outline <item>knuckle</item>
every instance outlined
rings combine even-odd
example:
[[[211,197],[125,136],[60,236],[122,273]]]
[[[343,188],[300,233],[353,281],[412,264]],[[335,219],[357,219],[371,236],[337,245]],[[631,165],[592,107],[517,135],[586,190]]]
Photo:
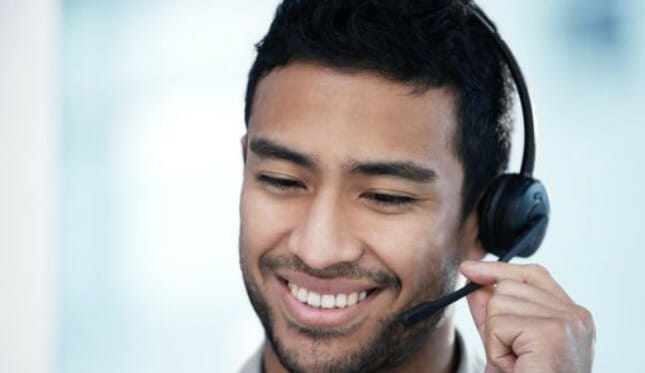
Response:
[[[529,275],[535,278],[549,278],[551,277],[550,273],[546,268],[541,265],[537,264],[528,264],[527,268]]]
[[[502,280],[497,283],[495,287],[495,294],[508,294],[511,289],[512,283],[511,281],[507,280]]]
[[[595,337],[595,329],[592,315],[586,308],[576,305],[572,305],[571,308],[559,317],[551,319],[542,327],[539,333],[543,335],[548,340],[552,342],[552,346],[563,346],[570,345],[576,341],[591,340]]]
[[[577,307],[579,315],[579,317],[587,327],[593,327],[594,323],[593,316],[589,310],[584,307],[578,305]]]
[[[574,305],[572,313],[574,318],[576,322],[576,331],[579,333],[588,333],[594,330],[594,323],[593,316],[589,310],[584,307],[578,305]]]

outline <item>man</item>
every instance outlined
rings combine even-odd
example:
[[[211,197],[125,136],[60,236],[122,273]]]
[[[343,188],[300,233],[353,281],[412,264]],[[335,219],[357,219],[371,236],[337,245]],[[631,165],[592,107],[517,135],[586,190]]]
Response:
[[[475,262],[485,254],[478,239],[476,206],[486,185],[506,168],[509,152],[509,113],[512,86],[490,36],[459,1],[437,0],[285,0],[279,7],[268,34],[258,46],[258,55],[250,72],[246,100],[247,133],[242,140],[245,168],[241,202],[240,263],[249,298],[265,329],[267,340],[243,372],[484,372],[590,372],[593,353],[594,326],[589,312],[574,303],[542,267]],[[469,296],[469,306],[487,353],[485,365],[477,360],[454,328],[450,307],[418,325],[403,327],[398,316],[411,307],[454,290],[460,273],[485,287]]]

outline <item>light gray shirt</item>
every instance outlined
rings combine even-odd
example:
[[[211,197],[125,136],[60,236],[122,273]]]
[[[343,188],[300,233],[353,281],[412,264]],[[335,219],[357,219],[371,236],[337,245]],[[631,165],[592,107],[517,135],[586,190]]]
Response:
[[[460,352],[460,358],[456,372],[457,373],[483,373],[485,369],[485,364],[484,362],[463,339],[457,331],[456,336],[457,349],[458,348]],[[262,373],[262,346],[260,348],[245,364],[242,368],[239,373]]]

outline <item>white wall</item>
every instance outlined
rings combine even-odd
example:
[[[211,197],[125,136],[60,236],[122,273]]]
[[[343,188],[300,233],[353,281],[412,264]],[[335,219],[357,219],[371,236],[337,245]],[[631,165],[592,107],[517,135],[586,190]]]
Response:
[[[56,82],[58,77],[57,51],[58,9],[55,0],[34,0],[4,1],[0,2],[0,372],[45,373],[55,371],[56,302],[55,253],[55,207],[58,149],[58,101],[56,97]]]
[[[187,0],[144,3],[121,1],[69,1],[64,13],[65,119],[63,191],[62,303],[61,354],[64,372],[159,372],[220,370],[232,371],[259,345],[263,332],[245,297],[237,261],[237,201],[242,168],[237,140],[243,131],[242,105],[246,75],[253,57],[252,45],[266,32],[277,1],[208,2]],[[537,175],[550,189],[553,215],[544,245],[532,260],[544,264],[575,300],[592,310],[598,327],[596,371],[636,371],[625,356],[638,356],[644,329],[640,320],[644,308],[640,287],[645,278],[637,266],[645,260],[640,241],[640,216],[645,204],[637,195],[645,180],[639,171],[645,158],[645,129],[641,110],[645,80],[644,3],[636,0],[551,0],[527,2],[480,1],[516,54],[528,81],[540,127]],[[477,345],[478,339],[464,302],[457,306],[457,323],[465,335]],[[602,18],[605,5],[614,3],[618,25]],[[600,8],[600,21],[584,24]]]
[[[242,109],[245,78],[253,56],[252,45],[266,32],[277,1],[205,1],[197,0],[141,2],[88,0],[62,2],[62,11],[54,0],[0,0],[0,372],[77,373],[124,372],[233,371],[262,339],[262,330],[246,299],[237,262],[237,203],[241,174],[238,141],[243,131]],[[538,175],[551,189],[553,216],[546,241],[534,260],[546,265],[574,299],[592,310],[598,327],[596,370],[634,372],[644,330],[641,319],[645,306],[639,285],[645,281],[640,221],[645,202],[637,197],[645,178],[640,172],[645,155],[645,127],[641,111],[645,81],[645,3],[637,0],[616,0],[622,8],[619,47],[602,51],[565,27],[584,13],[586,0],[550,0],[531,2],[481,1],[519,58],[530,86],[541,128]],[[463,301],[457,308],[458,324],[469,338],[477,339]]]

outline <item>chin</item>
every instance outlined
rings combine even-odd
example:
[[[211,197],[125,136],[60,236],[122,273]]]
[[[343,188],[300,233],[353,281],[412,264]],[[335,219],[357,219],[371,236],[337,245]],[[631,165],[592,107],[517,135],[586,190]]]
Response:
[[[270,341],[274,352],[283,366],[293,373],[305,372],[310,373],[321,373],[360,372],[365,365],[365,358],[373,360],[373,358],[365,355],[371,355],[369,350],[383,330],[376,330],[377,327],[382,329],[382,325],[377,324],[370,328],[367,323],[349,330],[310,328],[286,323],[275,327]]]
[[[284,368],[293,373],[345,373],[371,371],[388,371],[396,367],[421,349],[429,339],[438,324],[433,320],[413,328],[403,328],[394,313],[377,318],[368,319],[356,325],[349,325],[342,328],[315,328],[298,325],[279,314],[272,313],[277,316],[267,330],[267,335],[273,351]]]

